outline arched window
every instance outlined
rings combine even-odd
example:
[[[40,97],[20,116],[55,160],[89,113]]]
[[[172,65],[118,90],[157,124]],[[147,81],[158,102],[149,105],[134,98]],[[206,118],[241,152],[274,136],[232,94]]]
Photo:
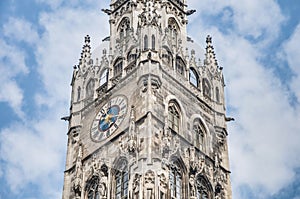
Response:
[[[185,67],[185,65],[183,61],[180,57],[177,57],[176,60],[176,71],[182,75],[184,75]]]
[[[203,80],[203,85],[202,83],[203,89],[203,93],[205,97],[207,97],[211,98],[211,87],[209,82],[206,78],[204,79]]]
[[[191,68],[189,74],[189,81],[193,86],[198,87],[198,83],[199,81],[198,76],[195,70]]]
[[[115,185],[115,198],[118,199],[127,199],[128,197],[128,184],[129,180],[128,169],[128,165],[126,160],[123,159],[118,161],[117,167],[115,171],[115,177],[114,175]]]
[[[100,77],[100,86],[101,86],[107,83],[108,79],[108,69],[105,69],[102,73]]]
[[[138,53],[137,50],[138,49],[132,49],[128,54],[127,59],[129,63],[136,61],[138,55],[136,54]]]
[[[173,102],[169,104],[168,111],[168,119],[169,127],[176,132],[179,133],[180,119],[180,113],[177,105]]]
[[[184,180],[184,174],[183,167],[180,166],[180,160],[176,158],[172,161],[171,161],[169,173],[169,183],[170,189],[171,199],[180,199],[185,198],[184,195],[183,184],[184,186],[183,178]]]
[[[120,36],[121,39],[124,38],[129,35],[130,26],[130,22],[129,17],[128,19],[127,17],[123,19],[119,26]]]
[[[218,87],[216,87],[216,92],[215,90],[216,94],[216,101],[219,102],[220,102],[220,92]]]
[[[211,191],[210,191],[208,182],[202,177],[201,177],[199,178],[198,178],[196,183],[197,191],[197,199],[212,199],[212,196]]]
[[[99,178],[96,176],[95,176],[88,182],[87,187],[87,199],[99,199],[100,194],[99,193]]]
[[[155,37],[156,36],[152,35],[152,50],[155,50]]]
[[[93,96],[94,92],[94,86],[95,84],[93,79],[89,80],[89,81],[86,87],[86,97],[90,97]]]
[[[196,119],[194,122],[193,127],[193,131],[195,135],[195,140],[196,144],[195,142],[196,147],[197,147],[202,151],[206,150],[205,149],[206,142],[206,138],[205,129],[202,123],[199,119]]]
[[[77,101],[79,101],[81,96],[81,89],[80,85],[77,89]]]
[[[170,31],[170,35],[172,39],[176,44],[177,41],[178,34],[179,30],[179,27],[175,19],[174,18],[170,18],[168,21],[168,27]]]
[[[123,61],[121,58],[117,60],[114,66],[114,76],[118,76],[122,74],[123,66]]]
[[[148,48],[148,37],[146,34],[144,37],[144,50],[147,50]]]
[[[163,62],[171,67],[172,67],[172,55],[169,49],[165,47],[163,47],[162,56],[162,60]]]

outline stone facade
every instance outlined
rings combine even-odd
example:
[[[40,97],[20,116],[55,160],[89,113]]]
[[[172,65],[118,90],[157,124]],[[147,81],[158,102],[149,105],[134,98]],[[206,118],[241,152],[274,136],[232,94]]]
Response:
[[[68,147],[64,182],[63,199],[136,199],[140,198],[153,199],[214,199],[231,199],[231,191],[226,124],[229,119],[225,116],[224,83],[222,68],[218,66],[210,35],[206,39],[207,45],[203,52],[203,61],[199,60],[198,54],[202,52],[186,34],[187,17],[195,11],[187,9],[185,0],[112,0],[110,9],[103,10],[110,18],[111,35],[104,39],[99,52],[91,52],[90,37],[86,36],[79,64],[73,68],[72,89],[68,136]]]

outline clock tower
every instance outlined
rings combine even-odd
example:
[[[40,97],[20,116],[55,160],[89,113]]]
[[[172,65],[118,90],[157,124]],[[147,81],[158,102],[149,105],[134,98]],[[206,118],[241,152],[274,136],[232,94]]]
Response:
[[[102,44],[91,52],[90,37],[86,36],[79,63],[74,69],[71,85],[72,87],[70,116],[63,119],[69,120],[66,166],[64,180],[63,199],[213,199],[232,199],[227,140],[228,134],[226,124],[230,119],[226,117],[224,95],[224,82],[223,73],[216,60],[211,36],[206,37],[206,46],[200,47],[187,35],[188,16],[193,14],[194,10],[188,10],[186,0],[111,0],[110,8],[101,10],[109,15],[110,35],[103,40]]]

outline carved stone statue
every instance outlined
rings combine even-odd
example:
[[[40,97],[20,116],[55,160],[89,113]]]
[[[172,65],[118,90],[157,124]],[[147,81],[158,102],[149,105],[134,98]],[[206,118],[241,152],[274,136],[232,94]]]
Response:
[[[190,196],[193,197],[197,196],[196,195],[195,183],[195,179],[194,175],[191,175],[189,179],[190,192]]]
[[[98,187],[101,198],[103,199],[107,198],[107,186],[108,180],[107,182],[107,177],[103,171],[101,171],[100,174],[100,182],[99,187]]]

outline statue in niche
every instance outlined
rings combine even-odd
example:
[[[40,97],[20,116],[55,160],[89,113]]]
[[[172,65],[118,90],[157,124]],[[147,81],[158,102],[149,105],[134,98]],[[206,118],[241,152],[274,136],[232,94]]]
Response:
[[[135,193],[139,192],[140,181],[141,175],[137,174],[136,173],[133,183],[133,193]]]
[[[205,158],[206,157],[202,156],[200,158],[199,156],[198,165],[198,172],[201,173],[204,171],[205,167]]]
[[[129,138],[128,147],[128,151],[132,153],[136,151],[137,146],[136,137],[136,130],[135,119],[135,115],[134,106],[132,106],[131,109],[130,117],[129,132]]]
[[[190,152],[189,157],[189,163],[192,170],[196,170],[197,162],[195,161],[196,157],[195,153],[195,149],[194,147],[190,147],[189,150],[189,154]]]
[[[195,179],[194,175],[191,175],[189,179],[190,191],[190,195],[191,197],[195,197],[196,195],[195,183]]]
[[[100,183],[98,189],[99,189],[99,193],[101,197],[101,198],[105,199],[103,198],[107,198],[107,186],[106,188],[107,184],[107,177],[102,170],[100,173]]]
[[[96,160],[96,154],[93,154],[92,161],[92,163],[90,164],[92,164],[90,168],[90,175],[97,175],[99,168],[98,169],[98,164]]]

